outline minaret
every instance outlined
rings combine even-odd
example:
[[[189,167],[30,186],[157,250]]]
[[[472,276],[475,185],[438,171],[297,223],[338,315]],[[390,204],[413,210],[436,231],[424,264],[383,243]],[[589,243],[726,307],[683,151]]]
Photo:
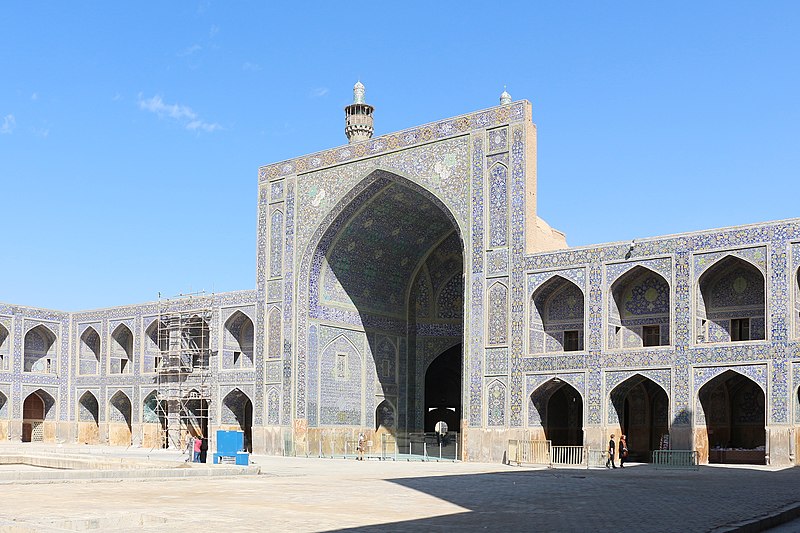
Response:
[[[345,108],[346,120],[345,132],[350,144],[370,139],[373,134],[373,115],[374,107],[365,103],[365,87],[359,80],[353,88],[353,103]]]

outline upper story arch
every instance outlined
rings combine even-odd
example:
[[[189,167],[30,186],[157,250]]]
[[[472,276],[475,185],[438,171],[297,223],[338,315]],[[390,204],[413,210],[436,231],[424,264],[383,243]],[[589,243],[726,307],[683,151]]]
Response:
[[[611,283],[607,300],[607,342],[609,349],[619,349],[670,345],[671,313],[671,289],[669,283],[660,273],[641,265],[636,265],[623,273]]]
[[[696,340],[698,344],[703,343],[733,342],[753,340],[762,340],[766,338],[766,286],[764,273],[757,265],[743,258],[732,255],[726,255],[707,268],[699,278],[695,290],[695,316]]]
[[[585,308],[583,291],[578,285],[556,273],[540,285],[531,295],[529,325],[529,353],[540,353],[580,351],[584,349],[585,324],[584,319]]]

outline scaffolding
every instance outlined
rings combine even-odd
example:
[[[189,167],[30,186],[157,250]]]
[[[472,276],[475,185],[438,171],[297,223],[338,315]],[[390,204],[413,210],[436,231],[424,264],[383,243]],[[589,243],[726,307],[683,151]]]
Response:
[[[209,405],[211,401],[210,370],[211,349],[210,336],[214,299],[214,294],[201,293],[181,294],[173,298],[159,298],[158,334],[159,356],[155,363],[157,376],[158,408],[162,426],[163,448],[183,449],[188,435],[208,437],[209,419]]]

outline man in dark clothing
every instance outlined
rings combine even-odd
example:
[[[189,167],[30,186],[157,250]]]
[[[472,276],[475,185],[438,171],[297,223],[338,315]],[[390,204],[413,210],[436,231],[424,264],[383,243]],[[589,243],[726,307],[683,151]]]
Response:
[[[200,463],[206,463],[207,458],[208,444],[208,439],[202,436],[201,440],[199,460]]]
[[[615,461],[615,455],[616,447],[614,439],[614,435],[612,434],[609,441],[608,450],[608,458],[606,464],[606,468],[616,468]]]

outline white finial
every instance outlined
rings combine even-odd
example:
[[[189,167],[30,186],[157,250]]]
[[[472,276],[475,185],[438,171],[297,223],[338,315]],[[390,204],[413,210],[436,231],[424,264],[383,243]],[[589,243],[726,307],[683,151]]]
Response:
[[[510,94],[505,90],[505,86],[504,85],[504,90],[500,97],[500,105],[506,105],[511,103],[512,102],[512,98]]]
[[[353,104],[365,104],[365,86],[359,81],[354,85],[353,92]]]

